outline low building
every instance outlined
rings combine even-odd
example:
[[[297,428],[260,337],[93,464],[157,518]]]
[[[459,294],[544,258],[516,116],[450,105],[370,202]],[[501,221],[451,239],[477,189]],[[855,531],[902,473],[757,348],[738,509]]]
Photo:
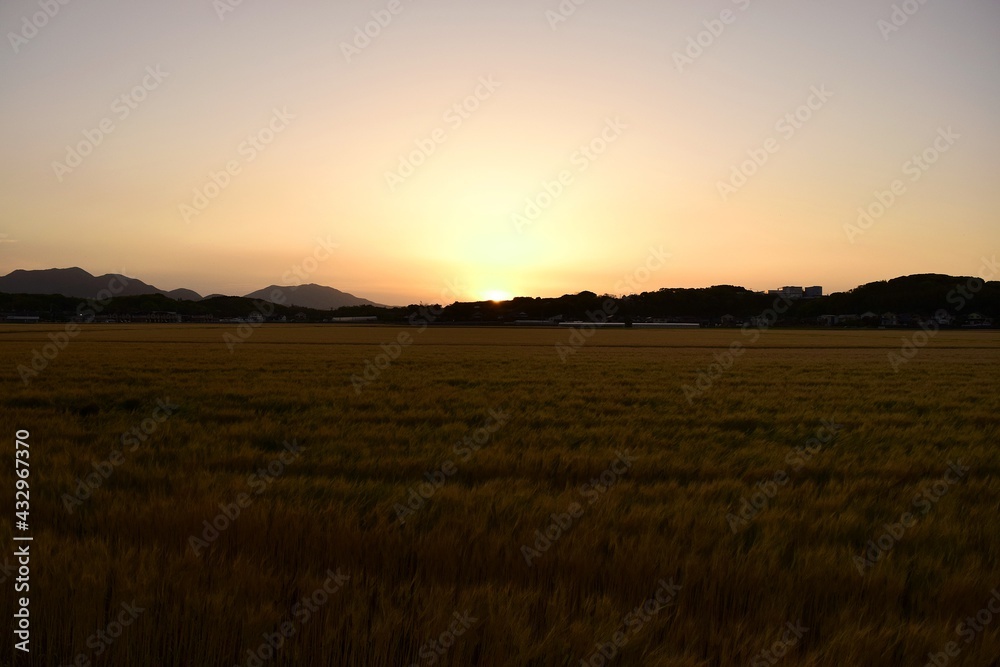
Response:
[[[153,311],[151,312],[142,312],[133,314],[130,316],[116,316],[116,319],[122,321],[129,321],[137,323],[178,323],[182,321],[182,318],[177,312]]]
[[[357,316],[355,317],[334,317],[329,319],[330,322],[335,323],[364,323],[377,322],[378,320],[377,316]],[[303,317],[305,320],[305,313],[300,313]]]
[[[687,329],[700,328],[701,324],[695,323],[669,322],[637,322],[632,324],[632,328],[645,329]]]
[[[982,324],[986,318],[978,313],[972,313],[966,318],[966,322],[973,325]]]

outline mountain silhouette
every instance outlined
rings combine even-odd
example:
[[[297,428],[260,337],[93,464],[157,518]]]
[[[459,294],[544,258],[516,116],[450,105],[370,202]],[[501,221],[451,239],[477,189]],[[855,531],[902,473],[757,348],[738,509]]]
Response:
[[[109,290],[114,290],[113,296],[134,296],[160,293],[176,300],[199,301],[202,297],[197,292],[186,289],[163,290],[137,279],[117,274],[107,274],[95,276],[78,267],[61,269],[29,270],[18,269],[0,278],[0,292],[15,294],[58,294],[63,296],[84,299],[93,299],[106,296]]]
[[[138,279],[118,274],[107,274],[96,276],[79,267],[57,269],[31,270],[18,269],[0,278],[0,293],[13,294],[52,295],[83,299],[94,299],[108,296],[108,291],[114,289],[113,296],[122,297],[161,294],[177,301],[197,301],[226,295],[215,294],[205,298],[197,292],[189,289],[164,290]],[[327,286],[309,284],[298,286],[282,286],[272,285],[244,296],[286,305],[321,310],[328,310],[348,306],[381,306],[371,301]],[[276,301],[275,293],[282,295]]]
[[[369,300],[352,295],[330,287],[314,284],[308,284],[297,286],[284,286],[272,285],[243,296],[281,304],[321,310],[326,310],[352,306],[382,306]]]

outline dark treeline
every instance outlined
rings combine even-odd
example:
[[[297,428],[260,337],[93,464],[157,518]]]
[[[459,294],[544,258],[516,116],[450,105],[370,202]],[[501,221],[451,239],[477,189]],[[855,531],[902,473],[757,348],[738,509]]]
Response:
[[[265,320],[320,322],[340,317],[374,317],[385,323],[508,323],[520,320],[562,321],[603,319],[606,314],[610,321],[678,320],[711,324],[739,324],[761,314],[778,303],[788,311],[781,316],[783,324],[819,324],[823,316],[856,315],[858,325],[882,325],[882,316],[890,313],[900,317],[903,326],[943,311],[955,318],[955,324],[965,324],[974,313],[995,321],[1000,317],[1000,282],[984,282],[976,278],[923,274],[866,284],[849,291],[818,298],[781,303],[780,298],[729,285],[702,288],[668,288],[622,297],[585,292],[553,298],[519,297],[503,302],[457,302],[449,305],[415,304],[404,307],[353,306],[328,311],[274,304],[242,297],[214,297],[198,301],[174,300],[161,294],[117,297],[101,303],[56,295],[0,294],[0,312],[9,315],[35,315],[46,321],[66,321],[81,314],[87,319],[122,321],[153,312],[175,313],[188,321],[245,318],[257,313]],[[866,314],[875,314],[878,318],[861,319]]]

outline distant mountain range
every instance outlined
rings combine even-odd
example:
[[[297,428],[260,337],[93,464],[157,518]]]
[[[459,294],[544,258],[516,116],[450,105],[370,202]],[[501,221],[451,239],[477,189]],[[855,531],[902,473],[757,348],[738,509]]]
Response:
[[[0,292],[26,294],[58,294],[64,296],[83,299],[93,299],[103,290],[109,290],[109,285],[119,290],[115,296],[132,296],[161,293],[173,299],[197,301],[202,298],[198,293],[188,289],[162,290],[137,279],[115,274],[107,274],[95,276],[80,268],[75,267],[64,269],[28,270],[18,269],[0,278]]]
[[[0,292],[11,294],[52,294],[81,299],[93,299],[111,287],[117,290],[114,296],[133,296],[161,294],[178,301],[200,301],[204,298],[197,292],[187,289],[163,290],[138,279],[117,274],[107,274],[95,276],[79,267],[62,269],[32,270],[18,269],[0,278]],[[371,301],[327,286],[311,284],[299,286],[282,286],[272,285],[248,294],[244,297],[280,303],[284,305],[323,310],[352,306],[380,306]]]

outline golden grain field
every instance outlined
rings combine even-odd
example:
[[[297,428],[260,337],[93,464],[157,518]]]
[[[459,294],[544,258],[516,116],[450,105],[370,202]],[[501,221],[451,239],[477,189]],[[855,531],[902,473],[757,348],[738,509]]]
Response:
[[[61,326],[0,327],[0,427],[7,456],[0,479],[5,498],[0,539],[13,546],[15,432],[30,431],[31,653],[16,652],[10,629],[1,636],[0,664],[133,666],[298,665],[310,666],[505,665],[555,666],[896,665],[1000,665],[1000,614],[988,610],[1000,580],[1000,332],[940,332],[896,371],[888,360],[912,331],[769,330],[753,341],[738,330],[603,330],[576,344],[567,329],[263,326],[226,348],[233,326],[88,326],[25,384],[18,372]],[[15,614],[11,545],[0,558],[5,618]],[[742,346],[726,368],[725,353],[735,341]]]

